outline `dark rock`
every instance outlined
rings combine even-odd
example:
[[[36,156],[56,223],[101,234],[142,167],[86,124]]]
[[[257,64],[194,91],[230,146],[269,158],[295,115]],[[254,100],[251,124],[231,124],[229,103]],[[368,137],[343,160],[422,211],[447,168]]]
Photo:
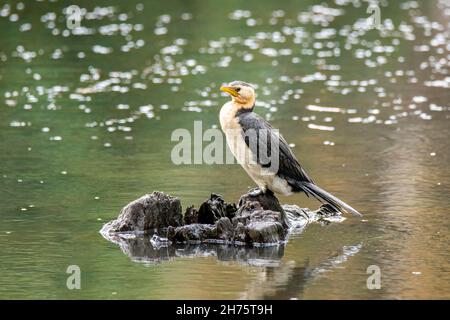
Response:
[[[223,217],[216,222],[215,227],[215,239],[229,242],[233,241],[234,237],[234,229],[233,225],[228,217]]]
[[[236,204],[233,203],[229,204],[227,202],[226,207],[226,217],[227,217],[231,220],[232,220],[236,213],[237,209]]]
[[[149,232],[169,227],[170,226],[178,226],[182,225],[181,203],[179,199],[165,194],[164,193],[155,191],[155,192],[145,195],[138,199],[130,203],[122,209],[117,219],[108,223],[102,228],[102,232],[110,233],[113,232]]]
[[[245,201],[239,208],[234,218],[233,219],[233,223],[241,222],[242,224],[246,225],[248,222],[252,213],[256,211],[260,211],[264,209],[262,208],[261,204],[257,201]]]
[[[228,217],[221,217],[214,225],[208,224],[195,224],[185,225],[180,227],[174,228],[172,227],[167,229],[167,238],[171,241],[175,243],[198,242],[210,241],[233,242],[234,234],[234,229],[233,225]]]
[[[205,224],[214,224],[218,220],[223,217],[227,217],[227,210],[230,210],[230,208],[227,209],[227,205],[224,200],[221,196],[213,193],[208,200],[202,203],[199,209],[198,214],[198,223]]]
[[[234,239],[235,243],[237,241],[242,243],[246,243],[247,241],[247,229],[243,223],[241,222],[237,222],[235,228]]]
[[[192,224],[174,228],[168,228],[167,233],[167,238],[171,241],[175,243],[200,242],[206,239],[210,239],[214,238],[214,225],[204,224]]]
[[[184,215],[184,223],[187,224],[191,224],[198,223],[198,210],[193,206],[191,206],[187,208]]]
[[[118,236],[124,238],[119,234],[141,232],[147,235],[154,233],[158,234],[152,238],[152,246],[164,246],[191,243],[202,243],[215,242],[231,244],[252,244],[257,245],[282,243],[286,238],[288,232],[301,231],[311,221],[323,223],[327,222],[342,221],[340,215],[334,211],[330,206],[324,205],[317,211],[312,211],[293,205],[281,205],[272,192],[261,193],[256,189],[252,189],[246,194],[241,196],[238,209],[234,204],[227,204],[220,195],[212,194],[208,200],[202,203],[198,211],[192,206],[187,208],[184,217],[185,226],[183,222],[180,200],[160,192],[155,192],[144,196],[132,202],[122,209],[118,218],[108,223],[102,228],[101,233],[106,237]],[[141,245],[132,245],[137,250],[141,250]],[[133,239],[128,242],[133,243]]]
[[[248,233],[251,243],[256,244],[276,244],[281,242],[285,240],[285,232],[281,223],[265,221],[261,221],[259,222],[250,222],[247,227],[248,229]]]
[[[285,240],[287,230],[283,227],[282,220],[282,213],[269,210],[259,210],[252,213],[246,226],[249,240],[253,243],[264,244],[271,244],[278,243]]]
[[[170,241],[173,241],[175,239],[176,233],[176,228],[171,226],[169,226],[166,231],[166,236],[165,234],[166,238]]]
[[[263,209],[277,212],[281,213],[281,222],[284,228],[289,228],[290,226],[288,219],[286,218],[285,213],[277,198],[275,196],[272,191],[267,191],[264,193],[260,192],[259,188],[253,188],[245,194],[240,197],[239,204],[239,208],[235,216],[239,216],[245,215],[245,212],[240,212],[244,210],[248,212],[255,210],[252,206],[256,208],[256,206]]]
[[[282,212],[283,210],[278,200],[271,191],[267,191],[264,193],[260,192],[260,188],[253,188],[245,194],[240,197],[239,203],[239,207],[241,207],[247,202],[257,202],[261,205],[263,209],[275,211]]]
[[[285,239],[285,230],[287,230],[283,223],[284,215],[283,213],[270,210],[264,210],[259,202],[255,201],[246,201],[239,209],[232,223],[236,225],[236,238],[239,238],[241,242],[250,243],[276,243]],[[238,225],[240,226],[238,230]]]

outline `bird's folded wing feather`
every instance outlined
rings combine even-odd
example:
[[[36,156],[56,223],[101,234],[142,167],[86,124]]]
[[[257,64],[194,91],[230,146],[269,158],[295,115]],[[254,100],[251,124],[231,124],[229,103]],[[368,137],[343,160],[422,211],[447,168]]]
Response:
[[[260,116],[253,112],[246,112],[239,115],[238,116],[239,123],[242,128],[245,142],[250,149],[256,162],[264,167],[269,167],[268,162],[271,157],[271,142],[278,142],[278,153],[279,157],[278,162],[278,171],[275,173],[280,177],[286,179],[289,183],[297,184],[300,182],[308,182],[315,183],[308,176],[290,149],[289,145],[277,130],[273,129],[271,125]],[[256,132],[257,138],[253,140],[248,136],[249,131],[252,134]],[[261,147],[263,151],[260,152]],[[270,157],[268,159],[264,157]]]

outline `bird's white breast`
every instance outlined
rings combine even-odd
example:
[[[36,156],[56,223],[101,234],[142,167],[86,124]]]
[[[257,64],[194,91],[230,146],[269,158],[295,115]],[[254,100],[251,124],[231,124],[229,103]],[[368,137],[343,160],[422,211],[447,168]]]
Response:
[[[226,129],[231,128],[238,128],[238,124],[236,116],[236,113],[238,108],[234,105],[232,101],[230,101],[223,105],[223,106],[220,111],[220,117],[219,115],[221,127],[224,132],[226,132]]]
[[[255,157],[250,149],[245,142],[243,132],[236,115],[238,108],[232,102],[228,102],[221,108],[220,117],[221,128],[225,134],[228,146],[230,150],[233,154],[237,161],[244,169],[247,173],[262,190],[266,190],[268,188],[273,191],[286,195],[290,195],[292,193],[292,189],[285,180],[278,177],[275,172],[271,172],[267,169],[263,168],[254,161]]]

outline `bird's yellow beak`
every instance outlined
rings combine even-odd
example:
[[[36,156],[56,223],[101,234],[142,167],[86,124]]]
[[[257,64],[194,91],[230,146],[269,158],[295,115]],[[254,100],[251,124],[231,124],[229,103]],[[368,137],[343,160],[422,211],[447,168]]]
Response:
[[[228,86],[221,86],[220,89],[220,91],[225,92],[229,94],[234,97],[237,97],[239,95],[237,91],[232,87]]]

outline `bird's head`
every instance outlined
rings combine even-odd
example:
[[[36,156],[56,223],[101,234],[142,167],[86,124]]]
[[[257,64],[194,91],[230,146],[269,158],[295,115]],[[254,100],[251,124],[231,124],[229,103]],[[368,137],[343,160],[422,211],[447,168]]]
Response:
[[[234,81],[226,85],[220,87],[220,90],[227,93],[231,96],[233,102],[241,109],[252,109],[254,106],[256,98],[255,90],[254,86],[248,83],[241,81]]]

